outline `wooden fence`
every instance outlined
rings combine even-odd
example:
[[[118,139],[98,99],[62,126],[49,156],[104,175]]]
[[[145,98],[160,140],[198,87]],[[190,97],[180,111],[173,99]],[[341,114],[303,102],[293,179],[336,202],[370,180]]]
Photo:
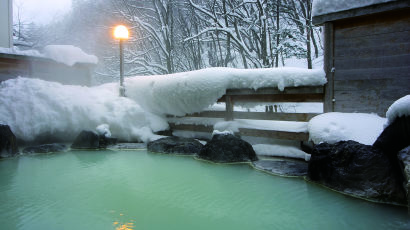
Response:
[[[303,87],[291,87],[287,88],[283,91],[280,91],[276,88],[262,88],[257,90],[249,89],[228,89],[225,95],[223,95],[217,102],[225,102],[226,106],[225,111],[205,111],[198,113],[186,115],[185,117],[212,118],[223,118],[227,121],[231,121],[235,119],[268,120],[291,121],[295,121],[306,122],[318,114],[316,113],[284,113],[271,110],[264,112],[244,112],[234,111],[234,103],[274,103],[293,102],[297,103],[304,102],[323,102],[324,98],[324,86],[305,86]],[[242,136],[267,137],[268,138],[304,141],[308,141],[310,135],[306,132],[295,132],[271,130],[267,130],[244,128],[239,128],[239,134]],[[169,123],[171,130],[193,131],[200,132],[213,132],[213,126],[186,124]]]

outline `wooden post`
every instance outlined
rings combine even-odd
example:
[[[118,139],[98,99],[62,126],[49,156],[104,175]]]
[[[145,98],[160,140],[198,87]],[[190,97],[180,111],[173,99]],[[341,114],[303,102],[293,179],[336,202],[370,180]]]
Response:
[[[335,72],[334,63],[334,30],[332,22],[326,22],[324,26],[324,40],[325,46],[324,44],[325,49],[324,56],[324,70],[326,74],[327,82],[325,86],[324,103],[324,109],[323,107],[324,112],[334,112],[334,105],[335,101],[334,94],[334,70]]]
[[[225,100],[226,106],[226,113],[225,120],[228,121],[232,121],[234,117],[233,118],[233,114],[234,108],[233,110],[234,104],[231,96],[227,95],[226,96],[226,102]]]

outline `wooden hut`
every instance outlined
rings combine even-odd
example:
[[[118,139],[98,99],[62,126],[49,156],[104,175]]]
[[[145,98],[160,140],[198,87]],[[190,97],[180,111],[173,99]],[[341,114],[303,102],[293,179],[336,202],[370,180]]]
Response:
[[[328,81],[325,92],[324,108],[325,112],[335,111],[340,112],[355,112],[376,113],[384,117],[389,106],[396,100],[410,93],[410,0],[375,0],[371,1],[359,0],[344,0],[345,3],[351,1],[354,7],[347,9],[342,7],[329,12],[316,12],[313,17],[313,25],[323,25],[325,46],[324,66]],[[330,7],[344,1],[338,0],[316,0],[316,4],[325,4]],[[322,6],[314,5],[314,11]]]

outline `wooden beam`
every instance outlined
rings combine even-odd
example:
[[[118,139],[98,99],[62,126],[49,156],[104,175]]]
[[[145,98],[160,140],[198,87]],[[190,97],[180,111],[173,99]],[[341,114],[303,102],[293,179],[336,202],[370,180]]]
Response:
[[[324,70],[326,74],[327,82],[325,88],[325,92],[323,100],[324,102],[324,112],[333,112],[334,110],[334,70],[335,72],[334,65],[334,30],[332,22],[326,22],[324,28],[324,34],[325,36],[324,41],[325,45],[324,60]]]
[[[232,113],[236,120],[237,119],[242,119],[265,120],[271,120],[292,121],[296,121],[307,122],[307,121],[320,114],[314,113],[286,113],[264,112],[250,112],[236,111]],[[221,118],[225,118],[225,111],[203,111],[205,112],[190,114],[186,115],[186,117],[202,117]]]
[[[243,136],[247,136],[262,137],[278,139],[294,140],[303,141],[308,141],[309,139],[309,133],[299,132],[276,131],[274,130],[262,130],[254,129],[240,128],[239,130],[239,134]],[[199,132],[205,132],[210,133],[214,130],[212,126],[199,125],[185,124],[177,124],[171,123],[169,124],[172,130],[192,131]]]
[[[286,94],[320,94],[324,92],[323,87],[324,86],[302,86],[300,87],[287,87],[282,91],[281,91],[277,88],[261,88],[256,90],[252,89],[227,89],[225,96],[226,95],[266,95],[277,94],[281,95]]]
[[[270,95],[266,94],[246,95],[231,95],[231,100],[235,103],[240,102],[244,103],[267,102],[323,102],[323,96],[325,96],[321,93],[316,93],[318,94],[276,94]],[[226,95],[225,95],[219,99],[218,98],[218,102],[226,102]]]
[[[213,131],[213,126],[198,125],[190,124],[181,124],[169,123],[170,128],[173,130],[193,131],[198,132],[205,132],[212,133]]]
[[[250,129],[240,128],[239,131],[240,135],[245,136],[264,137],[276,139],[296,140],[301,141],[308,141],[309,139],[309,135],[308,133],[300,132],[292,132],[282,131],[268,130],[264,130]]]
[[[232,98],[233,97],[228,95],[227,94],[225,103],[226,105],[226,111],[225,116],[226,114],[225,119],[227,121],[232,121],[234,118],[234,112],[233,114],[234,108],[234,104]]]

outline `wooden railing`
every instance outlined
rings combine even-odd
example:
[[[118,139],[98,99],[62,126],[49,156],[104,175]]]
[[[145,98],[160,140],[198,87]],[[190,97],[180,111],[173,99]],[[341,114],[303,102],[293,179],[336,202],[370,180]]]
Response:
[[[217,102],[225,102],[226,107],[224,111],[204,111],[200,113],[196,113],[187,115],[184,117],[213,118],[223,118],[227,121],[231,121],[235,119],[268,120],[293,121],[306,122],[318,114],[316,113],[285,113],[273,111],[263,112],[244,112],[234,111],[234,103],[265,103],[302,102],[323,102],[324,94],[324,90],[323,86],[315,87],[317,86],[305,87],[290,87],[281,92],[275,88],[264,88],[256,90],[250,89],[228,89],[225,95],[223,95]],[[277,139],[283,139],[303,141],[308,141],[310,135],[306,132],[295,132],[271,130],[254,129],[246,128],[239,128],[239,134],[243,136],[265,137]],[[195,131],[200,132],[213,132],[213,126],[186,124],[169,123],[171,130]]]

